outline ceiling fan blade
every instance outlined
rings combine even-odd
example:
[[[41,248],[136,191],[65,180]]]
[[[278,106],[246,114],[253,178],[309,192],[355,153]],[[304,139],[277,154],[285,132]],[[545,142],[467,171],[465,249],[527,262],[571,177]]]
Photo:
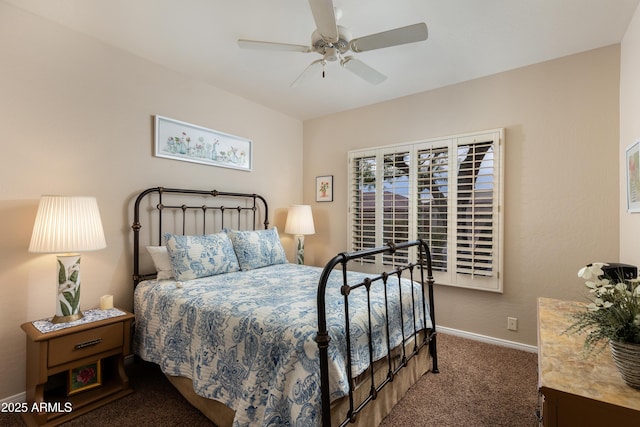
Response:
[[[296,87],[310,80],[311,77],[317,73],[319,74],[323,68],[325,64],[324,59],[319,59],[312,62],[296,79],[290,86],[292,87]]]
[[[316,24],[316,27],[323,39],[332,42],[337,42],[339,37],[334,7],[332,0],[309,0],[310,7]]]
[[[284,51],[288,51],[301,52],[305,53],[312,52],[312,48],[308,46],[280,43],[269,42],[249,40],[242,39],[238,39],[238,44],[241,48],[259,50]]]
[[[420,23],[390,30],[366,36],[351,40],[350,45],[350,49],[354,52],[362,52],[389,47],[426,40],[428,36],[428,30],[425,23]]]
[[[382,83],[387,77],[376,70],[367,65],[361,61],[350,56],[347,56],[341,61],[341,65],[361,78],[370,83],[376,85]]]

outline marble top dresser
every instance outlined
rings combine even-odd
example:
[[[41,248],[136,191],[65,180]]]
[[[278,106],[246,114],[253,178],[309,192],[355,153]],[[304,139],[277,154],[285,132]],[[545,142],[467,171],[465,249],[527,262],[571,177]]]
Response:
[[[542,418],[544,426],[640,426],[640,391],[627,386],[622,380],[612,360],[608,346],[600,352],[596,351],[587,356],[583,350],[585,335],[562,334],[573,321],[571,313],[584,308],[581,303],[545,298],[538,298],[538,349],[539,389],[543,403]]]

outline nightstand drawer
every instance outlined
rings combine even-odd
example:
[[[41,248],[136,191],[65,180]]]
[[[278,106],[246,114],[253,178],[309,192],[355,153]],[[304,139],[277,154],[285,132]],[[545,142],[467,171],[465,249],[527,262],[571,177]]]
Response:
[[[103,352],[123,345],[123,329],[122,322],[110,325],[104,326],[49,340],[48,359],[48,366],[51,367]]]

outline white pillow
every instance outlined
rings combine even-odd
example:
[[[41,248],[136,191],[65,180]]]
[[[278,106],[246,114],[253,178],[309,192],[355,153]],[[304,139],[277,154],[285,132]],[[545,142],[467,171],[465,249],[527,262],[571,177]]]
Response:
[[[148,252],[151,256],[157,273],[157,279],[160,280],[173,279],[174,277],[173,269],[169,255],[166,246],[147,246],[146,248]]]

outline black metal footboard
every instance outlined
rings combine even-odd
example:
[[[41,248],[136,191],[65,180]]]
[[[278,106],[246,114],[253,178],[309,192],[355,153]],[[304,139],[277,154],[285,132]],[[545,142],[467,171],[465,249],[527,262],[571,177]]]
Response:
[[[427,345],[432,357],[432,373],[438,373],[436,342],[436,329],[433,290],[434,282],[429,248],[422,239],[411,242],[392,244],[373,249],[350,253],[342,253],[333,258],[325,267],[320,278],[317,295],[318,329],[316,340],[319,349],[320,363],[322,410],[322,426],[331,427],[328,347],[331,339],[327,329],[327,317],[325,301],[325,294],[330,274],[340,265],[343,277],[341,292],[344,298],[345,312],[345,329],[347,349],[347,355],[351,355],[351,344],[349,322],[349,295],[354,288],[365,287],[368,296],[373,285],[379,282],[386,287],[390,279],[397,277],[398,281],[403,274],[413,281],[420,284],[422,289],[422,300],[417,302],[412,293],[412,313],[414,321],[413,331],[405,331],[401,320],[403,342],[401,346],[400,363],[394,367],[391,362],[392,353],[389,343],[389,321],[387,317],[387,351],[388,371],[385,379],[378,384],[375,382],[373,369],[369,369],[371,377],[371,387],[367,398],[360,402],[354,402],[354,383],[350,382],[348,398],[349,402],[349,409],[346,419],[341,422],[340,426],[353,422],[366,405],[376,399],[378,392],[393,380],[395,375],[402,369],[407,366],[407,362]],[[349,263],[360,258],[368,257],[378,254],[392,254],[401,249],[416,248],[417,261],[397,266],[376,276],[372,276],[357,284],[347,284],[347,272]],[[430,318],[432,327],[424,332],[416,330],[416,313],[421,313],[423,319]],[[370,332],[368,343],[370,356],[374,353]],[[349,378],[353,378],[351,371],[351,362],[347,359],[347,367]],[[412,340],[414,348],[408,352],[406,344]],[[369,316],[372,305],[368,304]],[[385,303],[387,297],[385,291]],[[400,302],[402,296],[400,291]]]

